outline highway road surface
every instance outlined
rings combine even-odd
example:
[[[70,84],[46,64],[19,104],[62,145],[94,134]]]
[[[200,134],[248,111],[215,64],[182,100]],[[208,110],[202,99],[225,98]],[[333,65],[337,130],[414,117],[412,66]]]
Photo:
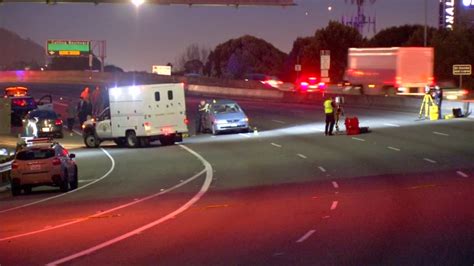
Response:
[[[131,149],[117,147],[110,143],[103,143],[100,149],[85,149],[79,134],[67,135],[63,141],[77,156],[80,182],[79,189],[63,194],[52,188],[39,188],[31,194],[12,197],[6,192],[0,194],[0,265],[7,265],[321,265],[474,265],[474,120],[469,118],[441,121],[417,121],[416,113],[346,107],[346,116],[358,116],[361,126],[370,126],[370,133],[353,136],[344,135],[324,136],[323,112],[321,106],[245,101],[239,101],[249,117],[255,132],[212,136],[208,134],[194,135],[193,122],[190,126],[191,136],[179,145],[161,147],[158,142],[149,148]],[[188,102],[188,116],[194,121],[198,98],[189,97]],[[61,113],[64,105],[55,105]]]

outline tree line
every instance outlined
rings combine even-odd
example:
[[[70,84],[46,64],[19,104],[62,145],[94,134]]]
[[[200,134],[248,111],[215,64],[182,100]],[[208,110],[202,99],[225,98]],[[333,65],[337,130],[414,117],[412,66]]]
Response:
[[[193,44],[196,56],[188,51],[186,55],[180,58],[182,72],[203,74],[207,76],[223,78],[240,79],[246,74],[253,73],[259,73],[278,76],[283,80],[291,82],[295,80],[296,74],[294,67],[296,63],[302,64],[303,73],[319,73],[320,65],[320,50],[331,50],[331,68],[329,74],[332,81],[337,82],[342,81],[346,69],[348,48],[375,47],[393,47],[424,46],[424,27],[420,25],[406,25],[387,28],[379,32],[371,38],[364,38],[356,29],[331,20],[325,28],[316,30],[314,36],[300,37],[295,40],[291,52],[287,54],[279,50],[270,43],[262,39],[247,35],[221,43],[208,52],[207,58],[203,58],[203,52]],[[474,28],[459,25],[453,30],[438,29],[429,27],[427,31],[427,44],[435,49],[435,78],[439,81],[456,81],[452,74],[452,64],[473,64],[474,58]],[[465,78],[463,83],[468,88],[472,88],[474,84],[473,76]]]

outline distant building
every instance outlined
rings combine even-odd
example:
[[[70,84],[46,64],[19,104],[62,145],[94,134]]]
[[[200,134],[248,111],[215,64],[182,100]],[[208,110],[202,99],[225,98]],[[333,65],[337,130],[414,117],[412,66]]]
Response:
[[[439,0],[439,28],[453,29],[457,24],[463,24],[469,26],[474,27],[474,0]]]

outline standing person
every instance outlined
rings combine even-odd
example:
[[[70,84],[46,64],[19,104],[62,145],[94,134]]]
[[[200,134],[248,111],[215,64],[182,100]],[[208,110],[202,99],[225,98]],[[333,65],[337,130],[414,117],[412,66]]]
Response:
[[[102,94],[101,90],[99,86],[96,86],[95,90],[93,91],[91,96],[92,112],[93,115],[98,115],[102,109]]]
[[[323,107],[324,105],[324,110],[326,119],[325,130],[325,135],[328,136],[328,135],[331,136],[333,135],[333,128],[335,123],[334,104],[334,103],[331,97],[328,97],[324,102]]]
[[[438,86],[435,87],[434,100],[435,103],[438,107],[438,119],[442,119],[442,106],[443,94],[442,89]]]
[[[87,115],[85,112],[86,106],[85,108],[86,103],[82,97],[80,97],[80,100],[77,105],[77,116],[79,121],[79,125],[80,125],[82,129],[82,124],[86,121]]]
[[[90,100],[90,92],[89,87],[85,87],[83,91],[81,92],[80,96],[83,100],[87,101]]]
[[[344,112],[344,110],[342,106],[343,100],[344,99],[340,97],[336,97],[335,109],[335,127],[337,132],[340,132],[339,127],[338,122],[339,124],[340,117],[345,115]]]
[[[73,102],[71,98],[68,103],[67,110],[67,127],[70,132],[70,136],[74,135],[73,134],[72,132],[76,116],[77,116],[77,107],[73,105]]]
[[[208,106],[209,107],[205,100],[201,100],[198,106],[198,116],[196,120],[196,134],[201,133],[203,133],[204,129],[203,128],[205,120],[205,114],[208,110]]]

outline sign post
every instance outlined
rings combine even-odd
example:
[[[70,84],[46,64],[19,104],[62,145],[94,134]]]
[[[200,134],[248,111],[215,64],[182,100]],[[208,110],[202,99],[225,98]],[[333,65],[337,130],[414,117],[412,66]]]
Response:
[[[459,76],[460,81],[459,84],[461,90],[462,88],[462,78],[464,75],[468,76],[472,75],[472,65],[468,64],[456,64],[458,65],[453,65],[453,75],[455,75]]]

